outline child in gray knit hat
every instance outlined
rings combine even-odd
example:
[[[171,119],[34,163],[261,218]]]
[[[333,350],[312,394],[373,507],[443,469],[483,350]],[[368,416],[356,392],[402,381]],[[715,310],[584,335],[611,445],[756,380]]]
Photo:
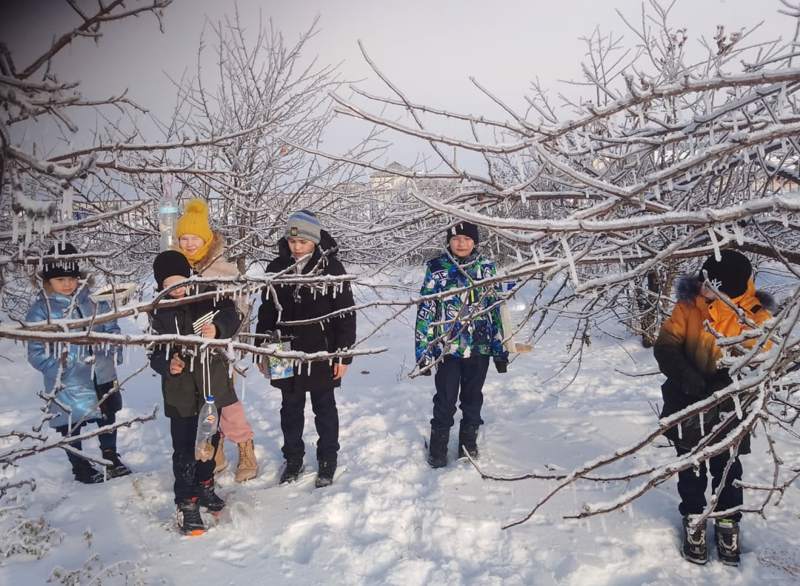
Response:
[[[320,243],[321,235],[321,225],[315,214],[307,210],[301,210],[290,215],[287,222],[285,238],[297,238],[312,241],[315,245]]]
[[[266,267],[266,273],[281,274],[294,267],[299,274],[318,277],[323,283],[291,284],[280,284],[262,289],[256,334],[277,333],[291,340],[291,350],[308,354],[343,351],[356,344],[356,316],[354,311],[344,311],[354,305],[350,283],[344,280],[337,286],[324,286],[325,277],[347,274],[337,256],[338,246],[334,238],[320,226],[320,222],[313,213],[304,210],[289,215],[285,236],[277,242],[279,256]],[[305,448],[303,437],[306,399],[310,397],[318,439],[316,446],[318,473],[315,485],[320,488],[332,484],[337,465],[339,448],[339,419],[335,391],[341,384],[352,358],[344,357],[333,361],[323,360],[299,362],[294,366],[292,376],[271,379],[270,384],[281,390],[280,422],[283,435],[282,450],[286,463],[279,480],[280,484],[296,481],[304,468]],[[270,372],[265,360],[257,363],[264,374]],[[312,320],[312,322],[293,325],[281,323],[295,320]]]

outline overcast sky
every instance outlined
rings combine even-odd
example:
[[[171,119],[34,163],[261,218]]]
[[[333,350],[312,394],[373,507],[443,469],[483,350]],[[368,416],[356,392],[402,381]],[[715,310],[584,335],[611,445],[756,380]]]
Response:
[[[414,0],[392,1],[366,0],[238,0],[244,22],[253,22],[261,13],[292,41],[319,15],[320,34],[310,43],[309,57],[318,56],[322,63],[341,63],[341,72],[346,79],[366,79],[362,86],[372,90],[382,89],[359,54],[357,40],[362,39],[374,60],[412,99],[452,109],[503,117],[467,80],[472,75],[501,97],[517,104],[534,77],[557,92],[559,79],[576,79],[586,48],[577,38],[590,34],[595,27],[624,34],[629,43],[634,40],[614,10],[618,9],[633,21],[640,20],[640,0]],[[172,103],[173,90],[165,80],[165,73],[176,76],[193,65],[201,29],[206,18],[217,19],[233,10],[234,3],[226,0],[176,0],[165,14],[166,35],[159,34],[151,16],[108,27],[98,49],[91,41],[78,40],[58,62],[62,79],[81,79],[84,83],[84,94],[94,96],[115,93],[126,86],[137,100],[157,112],[165,112]],[[766,21],[756,38],[789,37],[794,31],[794,21],[778,14],[779,0],[678,0],[673,12],[672,23],[687,27],[693,50],[699,51],[698,37],[712,38],[718,23],[732,31]],[[76,21],[66,3],[59,0],[0,0],[0,37],[12,50],[20,67],[26,65],[58,33]],[[415,147],[402,142],[392,157],[410,163]],[[359,133],[349,125],[347,132]]]

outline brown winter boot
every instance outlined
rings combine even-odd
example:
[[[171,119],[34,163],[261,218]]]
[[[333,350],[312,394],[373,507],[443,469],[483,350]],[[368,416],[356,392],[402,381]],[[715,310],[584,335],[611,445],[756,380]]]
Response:
[[[253,441],[252,439],[245,442],[238,443],[239,453],[239,458],[238,467],[235,476],[236,482],[243,482],[255,478],[258,470]]]
[[[216,452],[214,458],[215,463],[214,474],[216,475],[220,473],[226,469],[228,465],[225,455],[224,450],[224,437],[220,436]]]

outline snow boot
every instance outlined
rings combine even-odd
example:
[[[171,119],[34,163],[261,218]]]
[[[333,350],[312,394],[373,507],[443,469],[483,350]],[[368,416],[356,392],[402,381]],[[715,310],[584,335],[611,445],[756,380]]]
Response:
[[[715,535],[718,557],[723,564],[734,566],[738,566],[740,561],[740,536],[739,525],[737,521],[730,519],[724,518],[715,520]]]
[[[104,460],[111,461],[111,465],[107,465],[106,468],[107,474],[109,478],[115,478],[125,476],[131,474],[131,470],[123,463],[121,461],[118,453],[113,449],[104,449],[100,451]]]
[[[326,487],[331,485],[333,481],[333,477],[337,466],[337,462],[336,457],[332,459],[323,459],[319,461],[318,475],[315,481],[315,487],[318,488]]]
[[[94,484],[104,482],[106,478],[104,472],[97,469],[87,460],[82,458],[76,458],[72,466],[73,473],[75,480],[84,484]]]
[[[303,461],[302,457],[298,458],[293,457],[291,458],[287,458],[285,466],[280,478],[279,484],[283,484],[296,481],[303,469]]]
[[[235,481],[240,483],[255,478],[258,470],[253,441],[252,439],[237,444],[239,452],[239,459],[237,469],[235,476]]]
[[[224,437],[220,435],[218,444],[217,449],[214,456],[214,460],[215,464],[214,473],[216,475],[220,473],[226,469],[228,465],[225,455],[224,450]]]
[[[183,535],[198,536],[206,532],[206,527],[203,521],[200,511],[197,496],[183,501],[177,505],[176,519],[178,527]]]
[[[474,425],[464,424],[462,421],[459,431],[459,445],[458,454],[459,458],[464,458],[468,452],[470,458],[475,459],[479,458],[479,453],[477,445],[478,426]]]
[[[225,506],[225,501],[222,499],[215,493],[214,482],[213,478],[200,483],[200,492],[198,500],[198,504],[206,508],[213,513],[219,513]]]
[[[690,526],[690,516],[688,515],[683,517],[683,535],[682,556],[688,561],[697,564],[704,564],[708,562],[707,533],[706,522],[692,529]]]
[[[449,439],[449,429],[440,429],[432,427],[430,436],[429,451],[427,462],[433,468],[440,468],[447,466],[447,451]]]

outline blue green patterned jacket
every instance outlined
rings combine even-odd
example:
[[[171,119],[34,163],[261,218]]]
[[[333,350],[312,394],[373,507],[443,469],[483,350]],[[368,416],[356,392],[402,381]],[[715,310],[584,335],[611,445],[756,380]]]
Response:
[[[497,293],[501,291],[499,283],[481,286],[480,281],[496,276],[496,268],[494,262],[483,257],[476,251],[465,259],[459,259],[459,264],[448,249],[445,253],[429,261],[420,294],[425,296],[474,285],[471,290],[437,299],[423,301],[418,306],[415,330],[415,349],[417,362],[422,364],[428,360],[437,358],[443,354],[459,357],[467,357],[473,354],[489,355],[499,362],[508,362],[508,353],[504,350],[502,342],[503,336],[499,306],[471,319],[476,314],[486,309],[497,301]]]

